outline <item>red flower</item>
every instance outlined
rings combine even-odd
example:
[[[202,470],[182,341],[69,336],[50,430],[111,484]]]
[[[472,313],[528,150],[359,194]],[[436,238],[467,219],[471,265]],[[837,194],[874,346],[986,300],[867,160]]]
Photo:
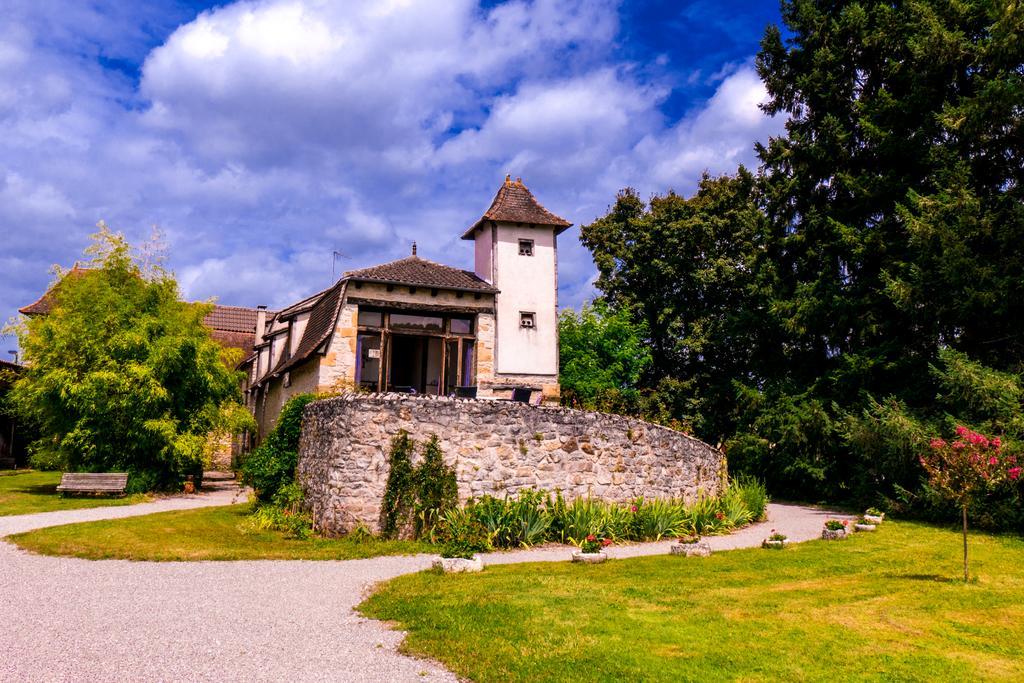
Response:
[[[1001,440],[999,437],[995,437],[990,442],[992,446],[996,449],[1002,448],[1001,447]]]
[[[606,547],[612,544],[612,543],[611,539],[606,538],[602,540],[602,545]]]
[[[932,449],[936,449],[944,447],[947,445],[943,439],[939,438],[935,438],[930,441],[930,446]]]
[[[989,465],[997,465],[998,463],[998,458],[994,456],[991,456],[989,460]]]
[[[717,512],[715,515],[716,519],[720,521],[724,520],[725,516],[723,512]]]
[[[635,513],[638,511],[638,507],[636,505],[632,505],[631,508],[631,512]]]
[[[1016,480],[1020,477],[1022,468],[1018,466],[1011,468],[1006,472],[1011,480]]]
[[[591,534],[586,537],[586,540],[591,542],[596,541],[596,537],[592,534]]]
[[[844,526],[848,526],[848,520],[842,520],[843,527]]]

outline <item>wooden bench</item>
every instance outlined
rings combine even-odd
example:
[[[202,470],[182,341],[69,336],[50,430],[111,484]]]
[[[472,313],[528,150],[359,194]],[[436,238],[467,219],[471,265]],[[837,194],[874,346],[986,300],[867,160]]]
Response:
[[[128,477],[127,473],[64,473],[57,491],[64,495],[70,494],[95,494],[124,495]]]

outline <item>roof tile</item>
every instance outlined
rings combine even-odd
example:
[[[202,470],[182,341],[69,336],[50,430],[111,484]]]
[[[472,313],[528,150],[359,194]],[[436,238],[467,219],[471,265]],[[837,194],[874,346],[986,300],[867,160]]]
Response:
[[[556,234],[571,226],[570,222],[552,213],[540,204],[519,177],[514,181],[507,175],[505,181],[499,189],[490,207],[463,235],[463,239],[472,239],[474,230],[484,221],[499,221],[550,226],[557,227]]]
[[[350,280],[388,283],[444,289],[463,290],[476,292],[495,293],[497,289],[471,272],[450,267],[414,256],[401,259],[365,269],[347,272],[344,277]]]

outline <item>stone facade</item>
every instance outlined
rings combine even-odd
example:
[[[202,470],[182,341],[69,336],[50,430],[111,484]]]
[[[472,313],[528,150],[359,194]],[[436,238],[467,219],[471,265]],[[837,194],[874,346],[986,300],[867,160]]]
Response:
[[[723,453],[686,434],[630,418],[561,408],[482,400],[462,400],[383,394],[375,395],[350,395],[314,402],[305,408],[297,472],[318,529],[327,534],[342,534],[361,524],[375,531],[379,529],[380,508],[388,473],[387,458],[391,439],[403,428],[420,443],[436,433],[448,463],[456,469],[460,501],[483,494],[502,495],[530,487],[562,491],[567,499],[589,496],[615,502],[628,502],[640,496],[651,498],[681,497],[691,500],[700,494],[718,495],[726,471]]]

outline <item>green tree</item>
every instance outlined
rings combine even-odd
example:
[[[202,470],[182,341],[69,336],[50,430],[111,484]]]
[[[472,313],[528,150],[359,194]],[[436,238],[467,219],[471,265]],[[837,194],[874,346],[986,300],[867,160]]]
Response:
[[[651,368],[651,354],[646,344],[646,329],[644,325],[634,323],[627,310],[610,308],[605,301],[599,300],[592,303],[585,303],[578,313],[571,309],[562,310],[559,319],[560,382],[563,394],[584,403],[594,400],[600,393],[610,390],[626,391],[635,390],[641,386],[641,381]]]
[[[698,435],[714,443],[732,432],[736,401],[735,380],[746,380],[777,362],[779,335],[767,308],[768,284],[761,280],[767,224],[759,205],[756,177],[741,167],[735,176],[703,177],[696,193],[689,199],[673,193],[643,202],[632,189],[621,192],[608,215],[582,228],[581,239],[593,254],[599,270],[597,285],[612,308],[611,320],[628,312],[649,342],[652,362],[644,369],[645,386],[686,395],[685,401],[672,400],[678,418],[693,425]],[[565,353],[580,355],[572,344],[563,351],[563,369],[571,364]],[[605,358],[597,358],[596,366],[613,368]],[[569,374],[571,382],[583,383]]]
[[[157,266],[143,268],[133,256],[126,239],[102,226],[87,252],[92,261],[74,277],[59,277],[50,293],[52,308],[48,314],[23,321],[16,329],[27,369],[12,389],[11,400],[20,417],[37,427],[41,436],[32,446],[35,459],[72,471],[128,471],[132,491],[178,488],[186,474],[201,475],[206,434],[220,424],[227,404],[238,399],[238,375],[230,369],[233,354],[216,343],[202,322],[211,306],[181,302],[174,277]]]

